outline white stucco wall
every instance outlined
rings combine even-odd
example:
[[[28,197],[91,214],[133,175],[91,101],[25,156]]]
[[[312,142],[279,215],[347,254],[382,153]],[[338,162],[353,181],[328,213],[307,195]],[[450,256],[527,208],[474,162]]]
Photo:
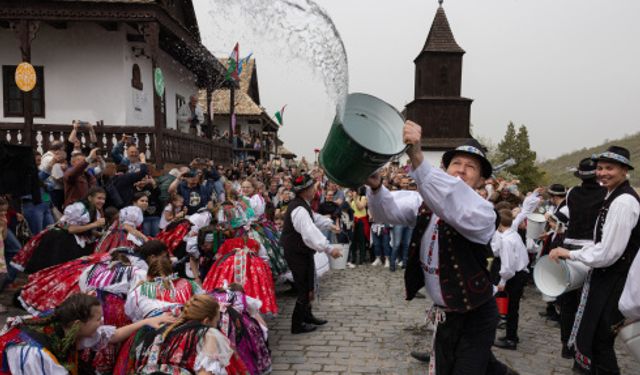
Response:
[[[134,57],[131,46],[145,47],[145,43],[129,43],[126,39],[127,26],[120,26],[117,31],[108,31],[94,23],[70,22],[67,29],[58,30],[42,22],[32,46],[32,65],[44,65],[45,117],[33,119],[35,124],[70,124],[73,118],[92,122],[103,120],[106,125],[153,126],[153,84],[150,58]],[[158,63],[164,74],[166,91],[167,128],[176,128],[176,93],[188,100],[189,94],[197,92],[196,76],[161,50]],[[17,39],[12,31],[0,28],[0,65],[17,65],[21,60]],[[143,91],[135,90],[131,85],[133,63],[140,65]],[[4,118],[4,112],[0,110],[0,122],[23,122],[22,118]],[[3,94],[0,89],[0,101]],[[147,57],[149,52],[145,49]]]

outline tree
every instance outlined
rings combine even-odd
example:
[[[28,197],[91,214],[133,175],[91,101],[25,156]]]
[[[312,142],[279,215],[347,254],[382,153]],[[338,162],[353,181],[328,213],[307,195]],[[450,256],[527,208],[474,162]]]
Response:
[[[503,139],[498,145],[497,155],[500,161],[502,162],[512,157],[516,161],[515,165],[506,169],[506,171],[515,176],[520,180],[520,191],[529,191],[544,183],[544,173],[540,170],[536,164],[536,152],[530,149],[528,130],[525,125],[521,125],[516,133],[514,124],[510,122],[507,127],[507,130]]]

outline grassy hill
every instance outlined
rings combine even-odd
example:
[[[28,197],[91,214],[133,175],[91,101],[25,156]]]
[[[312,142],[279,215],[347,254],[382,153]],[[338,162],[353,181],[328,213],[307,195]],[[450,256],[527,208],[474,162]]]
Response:
[[[547,180],[551,183],[561,183],[567,186],[573,186],[579,184],[580,180],[572,175],[574,174],[568,169],[577,167],[580,160],[593,154],[601,152],[605,150],[612,145],[618,145],[626,148],[630,151],[632,164],[636,169],[630,172],[631,182],[632,186],[636,187],[640,186],[640,133],[617,140],[614,140],[595,147],[586,148],[566,154],[554,159],[543,162],[539,165],[546,173]]]

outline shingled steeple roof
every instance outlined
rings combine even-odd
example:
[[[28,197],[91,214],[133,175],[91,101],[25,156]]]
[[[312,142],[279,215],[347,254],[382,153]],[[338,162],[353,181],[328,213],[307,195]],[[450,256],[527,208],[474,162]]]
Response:
[[[440,5],[437,11],[422,52],[439,52],[462,53],[466,53],[457,43],[453,35],[443,7]]]

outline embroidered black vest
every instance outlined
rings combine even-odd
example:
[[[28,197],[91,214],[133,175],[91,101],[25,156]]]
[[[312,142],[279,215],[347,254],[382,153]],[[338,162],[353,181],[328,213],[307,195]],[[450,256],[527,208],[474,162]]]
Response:
[[[604,268],[596,268],[593,272],[606,272],[627,273],[640,246],[640,219],[632,231],[624,252],[622,256],[611,266]],[[640,204],[640,197],[630,185],[628,181],[626,181],[615,189],[605,201],[600,210],[596,224],[596,231],[594,241],[596,243],[601,242],[603,233],[603,228],[607,218],[609,209],[613,201],[622,194],[631,194]]]
[[[599,211],[603,204],[607,190],[594,181],[584,181],[581,186],[574,187],[568,195],[566,200],[570,215],[569,224],[566,234],[566,238],[581,240],[592,240],[594,235],[594,229],[599,213]]]
[[[487,268],[487,257],[492,253],[488,245],[478,244],[468,240],[444,221],[439,221],[438,228],[439,277],[442,296],[448,310],[456,312],[467,312],[483,304],[493,298],[493,289]],[[418,290],[423,287],[425,283],[420,256],[421,241],[433,214],[424,203],[420,208],[409,249],[409,256],[405,273],[406,300],[410,300],[414,298]]]
[[[310,253],[315,255],[315,251],[307,246],[306,245],[303,240],[301,234],[296,231],[293,225],[292,218],[292,213],[296,208],[301,206],[305,208],[311,217],[313,217],[313,213],[310,206],[300,197],[295,197],[288,205],[285,215],[282,233],[280,239],[280,243],[286,251],[311,252]]]

